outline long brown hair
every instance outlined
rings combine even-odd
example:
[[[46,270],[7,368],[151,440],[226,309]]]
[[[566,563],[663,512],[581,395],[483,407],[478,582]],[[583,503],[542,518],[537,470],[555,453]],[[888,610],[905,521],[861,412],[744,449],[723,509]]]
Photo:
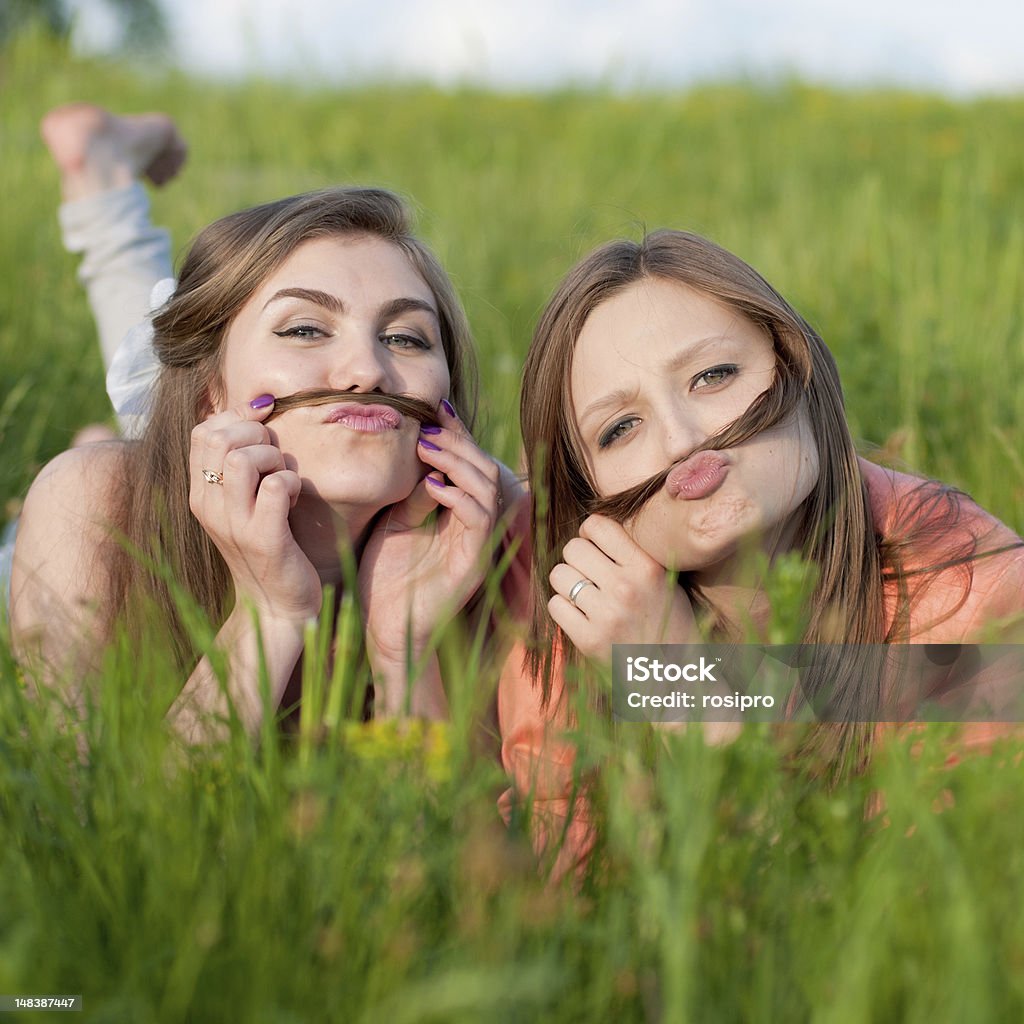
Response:
[[[177,661],[184,667],[195,657],[194,643],[178,612],[182,598],[192,601],[215,623],[222,621],[232,596],[230,575],[214,544],[189,509],[189,452],[191,431],[208,411],[210,391],[217,388],[223,341],[230,323],[264,280],[305,241],[326,236],[373,236],[397,245],[430,288],[437,302],[441,336],[450,374],[450,397],[467,426],[473,426],[477,400],[477,368],[469,325],[452,283],[432,252],[411,234],[410,217],[401,198],[383,189],[337,187],[289,197],[231,214],[211,224],[197,236],[181,267],[176,291],[153,319],[154,347],[162,366],[143,437],[127,449],[123,474],[124,485],[118,523],[127,542],[118,546],[112,557],[109,623],[124,621],[128,637],[141,635],[143,616],[156,614],[168,625]]]
[[[568,665],[581,665],[582,657],[547,615],[548,577],[563,548],[592,511],[602,511],[621,520],[631,517],[664,481],[664,474],[611,499],[601,499],[580,449],[569,388],[575,346],[586,319],[596,307],[634,283],[649,277],[681,283],[738,312],[763,330],[772,341],[776,357],[775,382],[742,415],[700,446],[719,450],[739,443],[804,408],[810,423],[820,467],[817,483],[801,508],[796,543],[817,574],[804,642],[880,643],[885,637],[881,556],[854,444],[847,425],[836,362],[820,337],[764,278],[739,258],[697,234],[659,229],[638,242],[619,240],[603,245],[573,268],[557,290],[540,319],[525,366],[521,406],[522,435],[532,479],[535,571],[530,669],[549,700],[555,648],[560,648]],[[836,685],[830,714],[837,718],[868,720],[881,701],[878,680],[859,676],[855,666],[829,665],[828,676]],[[865,727],[843,727],[840,745],[848,749],[866,734]],[[684,573],[680,580],[698,605],[701,595]]]

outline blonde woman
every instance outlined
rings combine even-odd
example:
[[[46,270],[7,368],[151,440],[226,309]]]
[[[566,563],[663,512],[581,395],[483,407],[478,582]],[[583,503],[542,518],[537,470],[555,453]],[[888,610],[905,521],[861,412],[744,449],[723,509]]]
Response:
[[[443,682],[426,646],[439,625],[464,608],[484,577],[490,540],[503,500],[515,498],[511,481],[502,495],[501,467],[475,445],[470,434],[476,403],[475,363],[468,325],[451,283],[430,251],[412,233],[400,199],[384,190],[339,188],[284,199],[227,216],[200,233],[184,261],[174,291],[153,318],[153,348],[161,364],[140,440],[81,446],[63,454],[43,470],[26,498],[14,556],[10,613],[14,640],[23,657],[53,679],[77,678],[119,627],[138,638],[156,617],[167,626],[183,676],[183,691],[168,714],[182,735],[198,741],[218,734],[230,702],[248,731],[259,730],[264,708],[258,685],[261,661],[269,677],[272,709],[291,705],[298,697],[304,625],[320,611],[324,584],[343,587],[343,561],[356,560],[378,713],[447,714]],[[227,695],[182,621],[174,591],[179,588],[219,625],[217,643],[229,665]],[[136,136],[128,176],[144,168],[147,153]],[[297,404],[290,396],[320,392],[319,404]],[[125,157],[124,133],[113,154]]]

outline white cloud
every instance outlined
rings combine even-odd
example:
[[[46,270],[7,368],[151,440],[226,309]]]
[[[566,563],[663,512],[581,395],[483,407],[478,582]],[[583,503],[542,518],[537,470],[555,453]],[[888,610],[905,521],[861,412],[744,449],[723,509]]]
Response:
[[[880,82],[939,89],[956,94],[1024,90],[1024,70],[1019,41],[1024,35],[1024,5],[1008,0],[976,0],[968,6],[957,0],[626,0],[358,0],[167,0],[181,63],[207,73],[234,76],[252,71],[299,80],[425,79],[446,85],[467,81],[507,88],[549,86],[565,82],[603,81],[614,85],[659,84],[684,85],[700,79],[793,72],[814,79],[841,83]]]

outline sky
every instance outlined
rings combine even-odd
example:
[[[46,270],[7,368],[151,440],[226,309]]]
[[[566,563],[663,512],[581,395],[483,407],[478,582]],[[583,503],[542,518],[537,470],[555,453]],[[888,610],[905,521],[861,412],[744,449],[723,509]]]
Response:
[[[211,77],[236,77],[253,73],[311,83],[375,81],[429,81],[444,86],[476,84],[505,89],[549,88],[564,84],[600,83],[615,88],[680,86],[741,76],[770,78],[790,75],[843,86],[892,85],[940,91],[953,96],[1024,92],[1024,3],[997,0],[626,0],[288,0],[166,0],[177,62]],[[78,39],[84,48],[102,44],[110,27],[97,0],[79,0]]]

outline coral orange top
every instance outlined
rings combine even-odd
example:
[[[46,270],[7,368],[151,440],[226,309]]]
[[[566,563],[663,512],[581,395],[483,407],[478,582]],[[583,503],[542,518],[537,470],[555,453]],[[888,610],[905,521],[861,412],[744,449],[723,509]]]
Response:
[[[877,535],[888,538],[910,526],[923,541],[903,554],[903,565],[911,597],[909,618],[899,638],[912,642],[955,643],[982,638],[988,628],[1024,616],[1024,540],[962,494],[931,502],[909,501],[925,481],[861,461]],[[499,686],[498,706],[502,762],[512,786],[502,794],[498,805],[507,822],[517,799],[531,799],[534,843],[539,854],[560,849],[551,872],[556,878],[583,862],[594,842],[584,795],[574,789],[574,745],[565,735],[566,723],[560,673],[553,673],[550,708],[541,707],[540,690],[524,669],[525,646],[518,642],[506,661]],[[983,747],[1008,730],[1005,723],[976,722],[965,725],[961,742],[968,747]],[[887,630],[892,626],[900,598],[894,581],[883,584]],[[967,563],[944,565],[972,552],[977,556]],[[934,569],[915,578],[914,569]],[[929,535],[932,519],[938,528]]]

